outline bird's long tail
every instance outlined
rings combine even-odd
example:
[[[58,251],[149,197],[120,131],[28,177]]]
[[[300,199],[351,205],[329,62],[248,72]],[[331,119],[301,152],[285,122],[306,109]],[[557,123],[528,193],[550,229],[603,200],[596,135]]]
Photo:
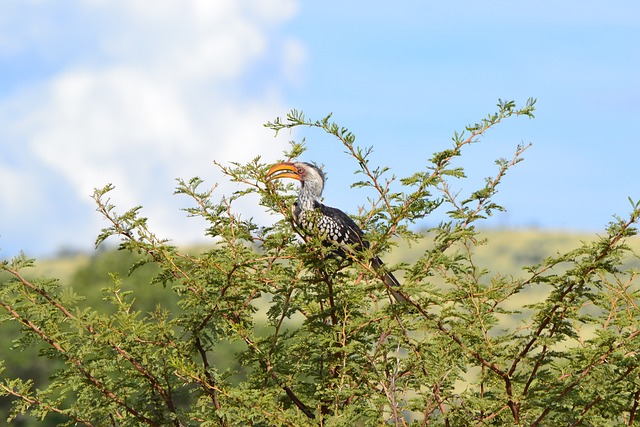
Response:
[[[378,257],[374,257],[371,261],[372,266],[375,270],[384,274],[383,278],[386,285],[388,286],[389,290],[395,299],[399,302],[407,302],[406,298],[398,292],[393,289],[393,287],[400,287],[400,283],[393,274],[386,269],[382,260]]]

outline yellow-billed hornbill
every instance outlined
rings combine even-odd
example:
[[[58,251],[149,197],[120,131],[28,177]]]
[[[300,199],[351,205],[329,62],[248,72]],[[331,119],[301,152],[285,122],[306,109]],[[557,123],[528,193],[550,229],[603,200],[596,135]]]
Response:
[[[348,252],[359,251],[368,248],[369,244],[364,238],[363,232],[353,220],[345,213],[338,209],[324,205],[319,201],[324,187],[325,177],[320,168],[305,162],[284,162],[273,165],[266,174],[268,179],[290,178],[300,181],[299,195],[293,209],[293,218],[296,224],[305,234],[317,236],[336,243],[342,252]],[[383,267],[383,261],[375,255],[370,261],[373,268],[383,274],[384,282],[389,286],[401,286],[396,278]],[[405,300],[395,292],[392,292],[396,299]]]

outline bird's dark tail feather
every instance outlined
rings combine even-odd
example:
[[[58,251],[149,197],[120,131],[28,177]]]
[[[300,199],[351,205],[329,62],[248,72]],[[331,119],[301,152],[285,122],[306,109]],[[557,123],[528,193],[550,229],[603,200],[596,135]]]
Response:
[[[400,287],[400,283],[391,272],[387,271],[382,260],[378,257],[374,257],[371,261],[373,268],[377,271],[382,271],[384,274],[384,280],[385,284],[389,287],[389,290],[395,299],[399,302],[407,302],[406,298],[398,292],[391,288],[394,287]]]

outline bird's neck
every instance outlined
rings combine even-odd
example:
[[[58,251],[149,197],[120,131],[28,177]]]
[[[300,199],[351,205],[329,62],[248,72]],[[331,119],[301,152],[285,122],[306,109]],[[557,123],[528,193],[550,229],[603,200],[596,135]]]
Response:
[[[313,181],[304,181],[300,187],[298,199],[297,203],[298,209],[302,211],[307,210],[314,210],[320,202],[320,197],[322,193],[323,189],[323,184],[319,182]]]
[[[316,205],[319,201],[317,196],[308,191],[304,191],[304,189],[301,189],[297,202],[297,207],[302,211],[315,209]]]

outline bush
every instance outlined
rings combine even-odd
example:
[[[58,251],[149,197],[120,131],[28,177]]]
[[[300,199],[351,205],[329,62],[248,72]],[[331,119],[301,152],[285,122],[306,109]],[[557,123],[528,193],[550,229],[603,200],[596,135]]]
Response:
[[[640,204],[633,204],[629,219],[616,218],[602,237],[525,269],[522,277],[505,276],[476,266],[473,249],[485,242],[475,225],[500,207],[492,199],[506,171],[518,163],[528,146],[518,146],[511,160],[499,159],[497,173],[467,197],[451,191],[450,181],[464,178],[464,171],[451,162],[488,130],[510,116],[532,116],[535,101],[529,100],[523,108],[500,101],[498,112],[454,135],[452,147],[434,154],[426,169],[399,179],[369,162],[370,149],[356,146],[353,134],[329,120],[310,121],[297,111],[266,125],[275,131],[303,126],[321,129],[340,141],[362,178],[354,187],[368,187],[375,196],[356,219],[365,231],[371,246],[359,256],[336,257],[315,237],[301,244],[293,229],[290,208],[292,201],[280,185],[265,181],[267,166],[257,158],[248,164],[218,165],[229,180],[243,185],[241,190],[214,200],[215,187],[201,191],[202,179],[180,180],[176,191],[194,201],[187,214],[204,218],[214,245],[198,255],[186,254],[154,235],[137,207],[119,215],[108,199],[110,184],[94,193],[98,209],[110,224],[98,238],[98,244],[115,235],[121,239],[120,249],[140,255],[131,269],[154,263],[156,292],[172,293],[178,301],[147,311],[133,305],[138,290],[124,290],[118,275],[103,293],[113,307],[105,312],[82,305],[80,296],[50,279],[29,280],[21,273],[34,262],[20,256],[1,265],[9,276],[0,290],[0,305],[7,311],[2,320],[21,323],[23,332],[14,344],[20,349],[43,343],[42,355],[65,363],[42,389],[9,373],[0,386],[4,395],[16,397],[13,414],[28,413],[40,418],[52,413],[66,418],[66,425],[111,426],[173,426],[430,425],[634,425],[640,403],[637,271],[623,271],[620,266],[632,255],[624,240],[636,233]],[[405,272],[400,293],[406,301],[395,302],[377,270],[365,260],[389,250],[394,236],[413,241],[432,239],[432,244],[412,263],[387,267]],[[271,226],[260,226],[236,212],[237,200],[258,194],[261,204],[282,217]],[[450,217],[424,234],[413,232],[410,225],[438,209],[446,209]],[[544,288],[543,297],[522,303],[521,295],[533,288]],[[285,158],[296,158],[304,152],[304,144],[293,142]],[[229,361],[228,350],[233,349],[236,357]]]

